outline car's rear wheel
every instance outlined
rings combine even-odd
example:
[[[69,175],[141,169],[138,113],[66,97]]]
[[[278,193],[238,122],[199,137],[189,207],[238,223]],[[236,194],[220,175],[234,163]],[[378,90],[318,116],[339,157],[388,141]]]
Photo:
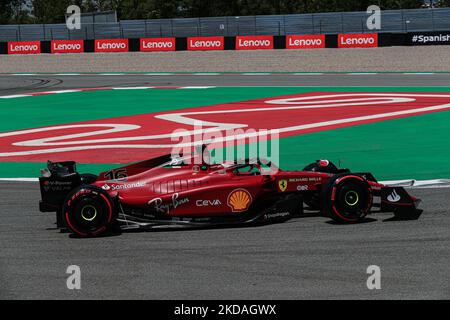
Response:
[[[89,237],[100,236],[109,231],[114,221],[115,216],[113,203],[107,193],[100,188],[93,186],[81,186],[68,195],[65,201],[63,209],[63,214],[66,224],[72,232],[81,237]]]
[[[303,171],[313,172],[317,172],[335,174],[338,172],[338,168],[331,162],[327,160],[317,160],[317,161],[308,165],[304,167]],[[312,210],[319,210],[322,208],[321,204],[321,200],[319,194],[315,193],[305,194],[303,198],[304,203]]]
[[[358,175],[350,174],[341,174],[333,177],[328,183],[322,193],[323,208],[322,209],[323,213],[327,215],[335,221],[342,223],[355,223],[361,221],[369,214],[372,204],[372,191],[370,186],[366,180]]]

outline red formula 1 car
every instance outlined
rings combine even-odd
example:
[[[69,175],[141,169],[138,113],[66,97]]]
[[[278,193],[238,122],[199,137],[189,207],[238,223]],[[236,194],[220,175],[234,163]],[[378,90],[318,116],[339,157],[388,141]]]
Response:
[[[78,173],[74,162],[48,163],[48,168],[42,170],[40,181],[42,200],[39,207],[42,212],[57,212],[57,227],[66,228],[81,237],[98,236],[116,230],[145,229],[184,227],[193,228],[260,224],[285,221],[295,216],[302,216],[305,205],[340,223],[355,223],[364,219],[369,214],[376,211],[391,212],[399,219],[417,219],[423,211],[416,208],[420,200],[411,196],[401,187],[389,187],[381,184],[369,173],[353,173],[346,169],[339,169],[329,161],[320,160],[299,171],[284,171],[269,163],[247,160],[241,163],[197,164],[188,157],[173,158],[171,154],[101,173],[99,176]]]

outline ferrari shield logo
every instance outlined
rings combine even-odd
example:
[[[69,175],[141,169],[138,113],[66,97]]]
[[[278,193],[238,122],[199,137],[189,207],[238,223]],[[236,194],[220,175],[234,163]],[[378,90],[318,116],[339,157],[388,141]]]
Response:
[[[285,192],[287,188],[288,182],[287,184],[287,180],[281,180],[278,182],[278,186],[281,192]]]

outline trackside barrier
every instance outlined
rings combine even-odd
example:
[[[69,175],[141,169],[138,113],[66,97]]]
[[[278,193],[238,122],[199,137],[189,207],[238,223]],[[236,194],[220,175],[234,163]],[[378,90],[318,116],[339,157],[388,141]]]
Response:
[[[37,54],[41,53],[41,42],[39,41],[24,41],[20,42],[8,42],[7,47],[7,52],[9,55],[18,54]]]
[[[270,49],[274,49],[274,36],[237,36],[236,39],[236,45],[235,49],[238,50],[255,50]]]
[[[84,41],[82,40],[54,40],[50,42],[51,46],[51,53],[83,53],[84,51]]]
[[[203,37],[185,37],[177,38],[173,37],[155,38],[108,39],[78,40],[29,41],[23,42],[0,42],[0,54],[10,54],[69,53],[92,52],[120,52],[139,51],[143,52],[166,51],[177,51],[240,50],[305,49],[334,48],[363,48],[395,46],[450,45],[450,31],[443,31],[439,32],[378,33],[357,33],[347,34],[266,36],[262,35],[254,36],[247,36],[225,37],[221,36]]]
[[[188,37],[187,40],[187,49],[190,51],[201,51],[220,50],[224,50],[225,46],[225,38],[221,36],[217,36],[219,37]]]
[[[176,43],[175,38],[141,38],[140,40],[139,38],[140,44],[139,51],[145,52],[170,51],[175,51],[176,49]]]
[[[129,50],[129,39],[103,39],[99,40],[95,40],[94,43],[94,51],[97,52],[128,52]]]
[[[405,40],[406,45],[422,46],[427,45],[450,45],[450,31],[446,31],[442,32],[430,32],[412,33],[408,33]]]
[[[325,35],[289,35],[287,36],[286,37],[286,49],[310,49],[325,48],[326,44]]]
[[[374,33],[370,34],[338,34],[338,48],[359,48],[378,47],[378,34]]]

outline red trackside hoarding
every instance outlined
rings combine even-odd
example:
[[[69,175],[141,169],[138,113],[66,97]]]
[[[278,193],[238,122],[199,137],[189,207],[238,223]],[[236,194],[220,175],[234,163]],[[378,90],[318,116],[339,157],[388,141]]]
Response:
[[[21,41],[19,42],[8,42],[8,54],[37,54],[41,53],[41,42],[39,41]]]
[[[52,41],[51,42],[51,53],[83,53],[84,51],[84,41],[82,40],[54,40]]]
[[[306,49],[325,48],[325,35],[290,35],[286,36],[286,49]]]
[[[95,52],[128,52],[129,50],[129,46],[128,39],[103,39],[101,40],[95,40]]]
[[[189,51],[198,51],[219,50],[224,50],[224,37],[222,36],[219,36],[215,37],[188,37],[187,42],[188,40],[188,44],[187,47]]]
[[[236,39],[236,50],[250,50],[269,49],[273,49],[274,47],[274,37],[272,36],[237,36]]]
[[[145,52],[170,51],[175,51],[176,49],[176,45],[175,38],[141,38],[140,41],[140,51]]]
[[[338,48],[357,48],[374,47],[378,47],[378,34],[374,33],[369,34],[338,34]]]

